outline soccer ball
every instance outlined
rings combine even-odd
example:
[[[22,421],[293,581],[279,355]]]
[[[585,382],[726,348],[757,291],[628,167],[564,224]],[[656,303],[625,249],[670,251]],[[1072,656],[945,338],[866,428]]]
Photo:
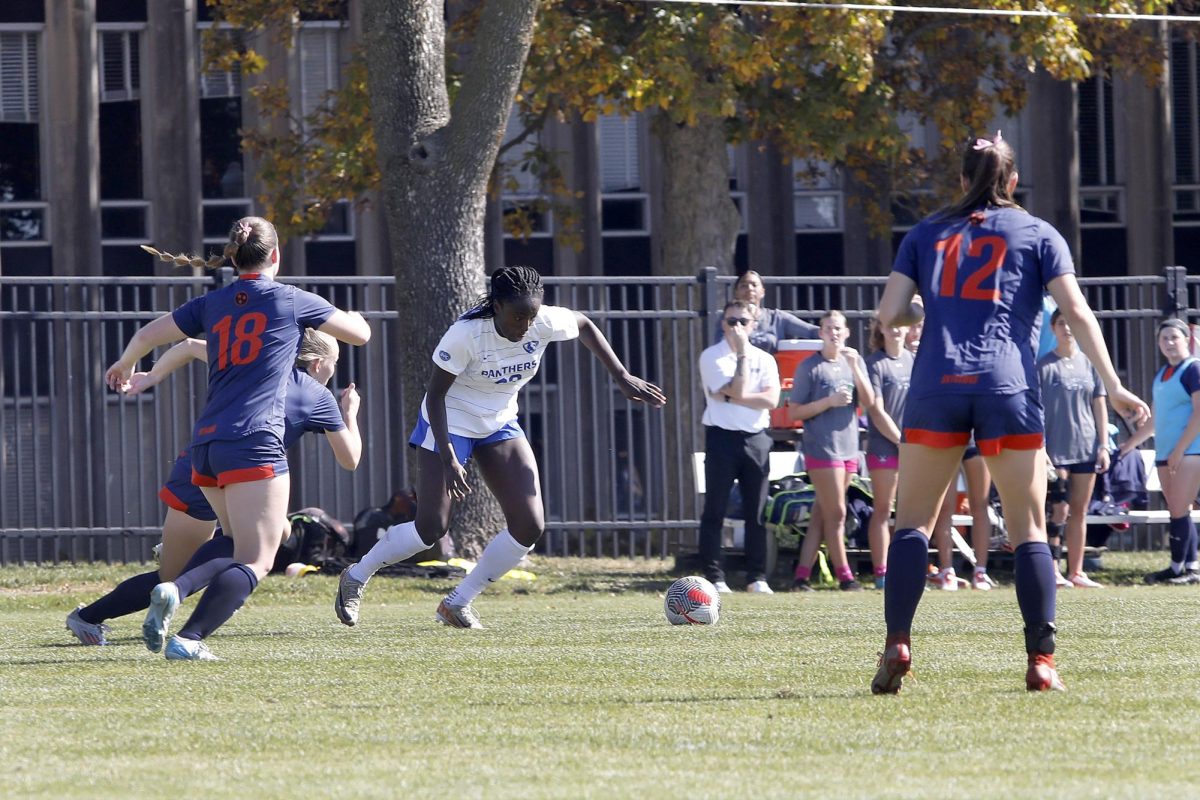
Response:
[[[683,625],[687,624],[708,625],[714,624],[718,621],[720,613],[720,596],[713,584],[704,578],[696,576],[689,576],[678,579],[668,588],[665,601],[665,616],[672,625]]]

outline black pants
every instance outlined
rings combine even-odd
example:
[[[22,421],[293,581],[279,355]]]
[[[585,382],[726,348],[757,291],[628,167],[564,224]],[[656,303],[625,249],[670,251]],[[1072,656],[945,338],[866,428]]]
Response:
[[[768,488],[769,457],[772,441],[765,432],[749,433],[706,426],[705,469],[706,491],[699,537],[699,550],[704,565],[705,577],[714,582],[725,580],[721,554],[721,533],[730,493],[735,479],[740,484],[745,522],[745,551],[747,567],[746,583],[766,579],[766,532],[762,519]]]

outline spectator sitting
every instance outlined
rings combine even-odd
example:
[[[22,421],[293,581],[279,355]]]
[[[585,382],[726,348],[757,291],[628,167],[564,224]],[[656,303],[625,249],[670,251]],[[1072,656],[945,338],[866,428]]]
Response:
[[[763,307],[762,303],[765,292],[761,276],[755,270],[748,270],[740,275],[734,286],[734,299],[754,305],[755,324],[750,339],[750,344],[772,355],[776,353],[779,341],[785,339],[817,339],[820,334],[818,326],[801,320],[789,312]],[[719,342],[724,336],[723,328],[719,326],[716,332],[715,341]]]

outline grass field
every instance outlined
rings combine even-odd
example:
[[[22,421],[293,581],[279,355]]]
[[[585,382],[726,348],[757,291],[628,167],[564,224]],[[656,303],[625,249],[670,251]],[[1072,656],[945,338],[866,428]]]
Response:
[[[332,616],[333,577],[269,578],[242,611],[210,641],[221,663],[173,663],[146,652],[139,639],[141,616],[116,620],[108,648],[78,647],[62,627],[67,610],[111,587],[129,568],[79,567],[0,569],[0,797],[130,797],[738,797],[1121,797],[1196,796],[1200,760],[1192,726],[1200,717],[1200,588],[1128,586],[1060,594],[1060,665],[1068,693],[1030,696],[1023,689],[1024,657],[1014,591],[927,593],[918,615],[914,652],[916,677],[898,697],[871,697],[868,687],[882,640],[881,592],[728,596],[720,624],[710,628],[673,628],[662,619],[662,593],[671,578],[666,562],[538,559],[534,584],[504,584],[477,603],[486,631],[451,631],[433,623],[433,609],[449,582],[378,578],[369,586],[361,625],[346,629]],[[1165,562],[1164,555],[1107,555],[1111,578],[1124,582]]]

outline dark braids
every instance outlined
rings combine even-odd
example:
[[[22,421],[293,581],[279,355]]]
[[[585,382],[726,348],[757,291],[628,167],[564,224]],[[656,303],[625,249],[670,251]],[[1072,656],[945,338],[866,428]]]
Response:
[[[489,291],[480,297],[472,308],[462,315],[462,319],[485,319],[494,317],[493,302],[508,302],[523,298],[531,298],[542,299],[544,292],[541,275],[533,268],[525,266],[511,266],[496,269],[492,272],[489,282]]]

